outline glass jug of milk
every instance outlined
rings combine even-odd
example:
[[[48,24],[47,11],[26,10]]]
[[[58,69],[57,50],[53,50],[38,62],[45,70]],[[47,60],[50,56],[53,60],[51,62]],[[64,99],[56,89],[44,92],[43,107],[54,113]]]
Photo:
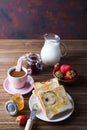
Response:
[[[44,36],[45,42],[41,50],[41,57],[42,61],[45,65],[52,66],[56,64],[56,63],[60,61],[61,57],[65,56],[67,52],[67,48],[65,44],[60,42],[60,37],[58,35],[49,33],[50,34],[45,34]],[[62,51],[61,47],[62,45],[63,49]]]

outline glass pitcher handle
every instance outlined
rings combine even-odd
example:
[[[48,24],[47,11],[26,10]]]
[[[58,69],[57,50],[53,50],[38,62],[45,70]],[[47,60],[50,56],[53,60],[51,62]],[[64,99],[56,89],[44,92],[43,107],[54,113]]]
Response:
[[[67,47],[64,43],[60,43],[60,46],[62,46],[64,51],[63,53],[62,51],[62,57],[66,56],[67,52]]]

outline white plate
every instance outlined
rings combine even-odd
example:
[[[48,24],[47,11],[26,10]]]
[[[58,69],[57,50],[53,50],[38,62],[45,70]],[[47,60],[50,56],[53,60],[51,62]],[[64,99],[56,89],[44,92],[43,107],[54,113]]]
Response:
[[[29,93],[31,90],[32,92],[33,86],[34,85],[32,85],[34,81],[32,77],[30,75],[29,77],[28,75],[27,80],[23,88],[17,89],[12,87],[9,82],[8,78],[5,79],[3,83],[4,90],[10,94],[14,94],[19,93],[23,95]]]
[[[44,121],[49,122],[57,122],[62,121],[66,119],[73,113],[74,109],[74,102],[71,96],[67,93],[67,95],[72,104],[72,106],[73,106],[71,110],[68,111],[58,115],[53,119],[50,120],[48,119],[47,118],[42,111],[42,110],[38,102],[38,101],[37,97],[33,94],[31,96],[29,100],[29,106],[31,111],[33,106],[36,102],[39,106],[39,108],[37,112],[36,117]]]

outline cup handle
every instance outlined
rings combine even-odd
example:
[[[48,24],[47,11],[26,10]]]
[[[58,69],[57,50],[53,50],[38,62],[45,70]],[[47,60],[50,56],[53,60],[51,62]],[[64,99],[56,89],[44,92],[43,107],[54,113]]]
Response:
[[[60,46],[62,46],[64,51],[63,53],[62,51],[62,57],[66,56],[67,52],[67,47],[64,43],[60,43]]]

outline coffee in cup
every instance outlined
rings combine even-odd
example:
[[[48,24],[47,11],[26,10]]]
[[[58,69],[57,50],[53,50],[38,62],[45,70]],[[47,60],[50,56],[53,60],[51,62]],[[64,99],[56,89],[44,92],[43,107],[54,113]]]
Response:
[[[25,72],[22,68],[20,71],[16,71],[15,69],[11,71],[10,74],[11,76],[16,77],[21,77],[25,75]]]

